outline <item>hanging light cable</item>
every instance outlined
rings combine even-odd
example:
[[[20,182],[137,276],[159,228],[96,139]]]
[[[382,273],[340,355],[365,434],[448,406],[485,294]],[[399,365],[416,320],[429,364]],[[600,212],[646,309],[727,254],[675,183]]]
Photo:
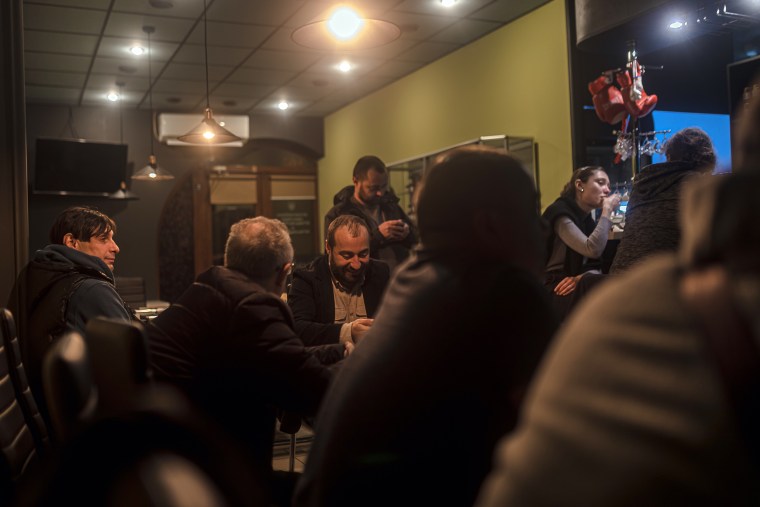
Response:
[[[126,181],[122,180],[120,183],[119,189],[107,195],[109,199],[123,200],[133,200],[138,198],[137,195],[130,191],[126,185]],[[119,113],[120,144],[124,145],[123,136],[123,117],[122,104],[124,97],[123,88],[125,84],[124,82],[116,82],[116,85],[119,90],[118,95],[118,99],[119,103],[118,107]],[[126,174],[126,168],[125,166],[125,176]]]
[[[152,181],[173,179],[174,177],[169,171],[158,166],[157,160],[154,149],[154,135],[153,131],[154,119],[154,114],[152,98],[152,89],[153,85],[152,78],[152,58],[151,35],[156,29],[151,26],[144,26],[143,31],[148,35],[148,56],[149,90],[148,90],[151,121],[151,128],[149,129],[150,143],[150,154],[148,164],[131,176],[133,179],[142,180],[150,180]]]
[[[204,112],[204,117],[200,124],[187,133],[177,138],[180,141],[195,144],[221,144],[234,142],[242,139],[223,127],[213,118],[213,114],[210,105],[209,80],[208,52],[207,33],[207,15],[206,0],[203,1],[203,14],[204,49],[205,67],[206,105]]]

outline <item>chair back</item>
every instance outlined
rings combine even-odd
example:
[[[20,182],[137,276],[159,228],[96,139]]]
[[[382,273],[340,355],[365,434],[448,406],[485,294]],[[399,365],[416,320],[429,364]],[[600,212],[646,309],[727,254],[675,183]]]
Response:
[[[254,466],[236,442],[229,440],[228,435],[203,413],[197,410],[179,391],[166,385],[139,392],[130,411],[99,418],[63,446],[57,455],[54,465],[46,469],[46,475],[36,484],[27,486],[21,496],[24,504],[42,507],[64,505],[97,505],[107,507],[123,507],[135,505],[150,507],[182,507],[198,505],[213,507],[245,505],[255,507],[270,507],[266,486],[267,472]]]
[[[89,354],[85,339],[76,331],[69,331],[51,345],[43,360],[42,377],[43,386],[51,427],[56,443],[60,445],[68,441],[95,419],[98,402],[98,391],[93,381]]]
[[[0,311],[0,488],[0,504],[5,504],[12,496],[16,484],[37,465],[46,453],[49,444],[46,426],[31,392],[22,362],[14,321],[10,311],[2,307]]]
[[[139,322],[126,322],[118,319],[94,318],[89,321],[85,329],[85,337],[91,361],[93,380],[98,390],[98,412],[103,413],[112,413],[121,411],[129,407],[140,390],[150,383],[152,376],[149,366],[147,340],[144,328]]]
[[[145,286],[143,277],[115,277],[115,287],[117,292],[123,300],[125,302],[134,310],[146,306],[146,301]]]

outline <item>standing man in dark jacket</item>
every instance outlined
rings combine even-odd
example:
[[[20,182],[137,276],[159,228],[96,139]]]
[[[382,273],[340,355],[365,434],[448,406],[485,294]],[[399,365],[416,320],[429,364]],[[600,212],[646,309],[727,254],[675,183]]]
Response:
[[[710,173],[715,167],[716,157],[710,137],[702,129],[690,127],[677,132],[669,139],[665,147],[666,162],[647,166],[635,177],[633,187],[626,210],[624,235],[620,242],[610,269],[611,274],[622,273],[643,259],[655,253],[676,252],[680,241],[681,229],[678,219],[681,200],[680,196],[683,183],[696,176]]]
[[[253,461],[267,474],[271,474],[272,450],[277,408],[307,415],[315,413],[333,374],[325,365],[343,358],[344,344],[322,347],[321,356],[303,345],[294,332],[292,315],[287,305],[280,297],[293,264],[293,249],[287,228],[280,220],[257,217],[242,220],[232,226],[225,247],[224,266],[215,266],[201,274],[179,299],[147,325],[151,361],[156,379],[175,384],[245,446]]]
[[[341,215],[330,223],[325,244],[326,252],[305,268],[295,270],[287,301],[294,315],[296,333],[306,345],[315,345],[350,341],[358,343],[370,327],[390,275],[386,263],[369,258],[369,232],[366,224],[361,218],[351,215]]]
[[[32,259],[19,275],[10,297],[8,305],[16,321],[22,358],[29,378],[29,384],[42,412],[46,414],[41,382],[41,365],[49,345],[66,331],[74,330],[83,334],[88,321],[95,317],[106,317],[130,320],[135,316],[115,290],[113,268],[119,248],[114,239],[116,225],[110,217],[94,209],[86,207],[71,207],[59,214],[49,233],[50,244],[35,253]]]
[[[388,173],[384,162],[376,156],[369,155],[359,158],[353,170],[353,186],[346,186],[334,196],[334,207],[329,210],[325,217],[325,233],[332,221],[340,215],[347,214],[358,216],[368,224],[370,232],[370,256],[375,259],[384,260],[393,269],[409,256],[410,251],[417,241],[417,232],[411,221],[398,204],[399,200],[388,186]]]

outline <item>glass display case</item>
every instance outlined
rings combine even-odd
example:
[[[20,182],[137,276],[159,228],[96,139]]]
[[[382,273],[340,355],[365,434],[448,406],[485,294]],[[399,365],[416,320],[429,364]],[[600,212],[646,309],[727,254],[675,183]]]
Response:
[[[431,167],[437,156],[452,149],[469,145],[485,145],[504,149],[521,161],[533,180],[540,198],[538,157],[537,144],[529,137],[524,137],[501,135],[488,135],[469,140],[425,154],[387,164],[390,176],[390,185],[400,200],[400,204],[410,217],[414,217],[413,197],[427,168]]]

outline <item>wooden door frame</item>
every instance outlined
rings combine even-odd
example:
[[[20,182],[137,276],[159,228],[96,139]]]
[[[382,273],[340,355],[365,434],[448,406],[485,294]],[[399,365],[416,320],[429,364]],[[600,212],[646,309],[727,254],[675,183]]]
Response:
[[[209,177],[220,172],[219,166],[200,168],[193,172],[193,204],[194,250],[194,271],[196,276],[213,265],[213,252],[212,227],[213,221],[210,194]],[[315,251],[319,252],[322,243],[319,237],[320,226],[318,218],[319,211],[317,180],[317,164],[313,166],[281,167],[277,166],[245,165],[231,165],[223,166],[222,174],[245,175],[255,176],[257,183],[257,216],[272,217],[273,212],[271,196],[271,184],[273,176],[292,175],[313,176],[315,181],[314,217],[313,230],[316,242]]]

